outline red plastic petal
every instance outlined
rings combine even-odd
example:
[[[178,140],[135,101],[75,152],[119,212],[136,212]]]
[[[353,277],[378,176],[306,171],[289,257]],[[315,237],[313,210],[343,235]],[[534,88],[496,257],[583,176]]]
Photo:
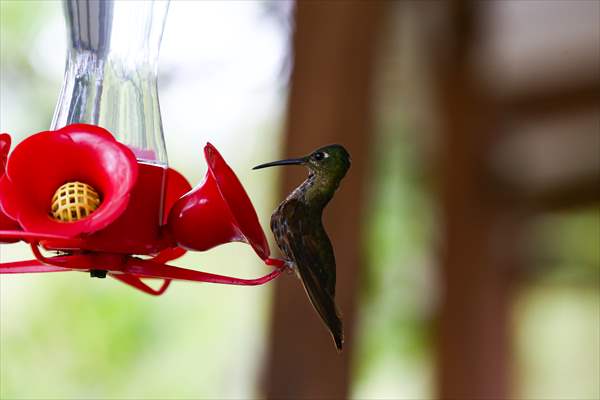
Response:
[[[256,212],[249,198],[235,174],[217,151],[211,144],[207,144],[204,150],[209,169],[203,182],[175,202],[170,211],[168,222],[168,228],[175,242],[181,247],[191,250],[204,251],[224,243],[235,241],[242,241],[250,244],[262,260],[269,257],[269,248],[264,232],[260,226]]]
[[[168,219],[169,213],[171,209],[178,199],[191,190],[192,188],[191,184],[176,170],[169,168],[167,171],[167,177],[166,190],[164,204],[164,211],[163,224],[166,224]]]
[[[5,173],[5,168],[7,159],[11,144],[11,139],[10,135],[4,133],[0,135],[0,179]],[[9,218],[3,210],[0,203],[0,231],[5,230],[10,231],[21,230],[19,225],[16,221],[11,218]],[[10,243],[17,242],[19,239],[0,238],[0,243]]]
[[[126,209],[131,189],[137,180],[138,166],[134,155],[127,147],[117,142],[109,132],[100,127],[83,124],[73,124],[56,131],[45,131],[31,136],[17,146],[8,159],[5,176],[0,179],[0,205],[9,216],[18,221],[24,230],[42,233],[52,233],[72,237],[82,234],[88,234],[104,228],[117,218]],[[52,196],[58,187],[69,181],[82,181],[92,186],[101,193],[103,201],[98,210],[80,221],[65,223],[54,220],[48,215]]]
[[[18,223],[4,214],[2,210],[0,208],[0,231],[20,231],[20,227]],[[0,237],[0,243],[5,242],[9,242],[18,241],[18,239],[10,240],[8,238],[4,238]]]
[[[259,222],[257,214],[250,199],[244,189],[238,178],[217,150],[212,144],[208,143],[204,149],[205,157],[209,167],[209,171],[214,177],[218,185],[219,190],[229,206],[229,209],[237,223],[238,226],[247,241],[254,249],[261,259],[269,258],[270,252],[266,237]]]
[[[0,177],[5,174],[4,173],[6,162],[10,148],[11,144],[11,136],[5,133],[1,133],[3,134],[0,134]]]
[[[164,238],[161,231],[163,194],[165,189],[165,178],[168,170],[160,166],[142,163],[138,163],[138,171],[137,180],[130,193],[127,209],[105,229],[85,237],[77,247],[85,250],[131,254],[140,254],[151,255],[174,245]],[[64,248],[54,243],[47,243],[47,247]]]

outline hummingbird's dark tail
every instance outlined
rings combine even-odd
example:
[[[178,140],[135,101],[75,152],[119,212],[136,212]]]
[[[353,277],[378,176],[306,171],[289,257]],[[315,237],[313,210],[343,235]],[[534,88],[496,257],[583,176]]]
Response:
[[[311,299],[315,308],[326,326],[330,332],[335,343],[337,351],[342,352],[344,340],[343,324],[333,298],[329,297],[326,301],[321,301],[317,304]]]
[[[332,329],[332,327],[328,326],[335,342],[338,352],[341,352],[343,349],[344,338],[343,329],[343,324],[341,319],[337,316],[338,325],[337,329]]]
[[[313,306],[318,313],[327,328],[331,334],[338,352],[342,351],[344,342],[343,323],[340,317],[334,299],[326,293],[324,297],[312,297],[305,284],[305,288]]]
[[[319,280],[311,273],[302,269],[298,269],[298,274],[306,292],[312,304],[331,334],[336,346],[338,352],[342,352],[344,339],[343,328],[343,324],[332,294],[327,291]]]

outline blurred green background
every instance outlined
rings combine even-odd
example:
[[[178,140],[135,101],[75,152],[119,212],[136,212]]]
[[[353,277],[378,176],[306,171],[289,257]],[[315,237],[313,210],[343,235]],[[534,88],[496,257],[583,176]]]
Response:
[[[0,399],[92,398],[258,398],[266,346],[271,286],[249,288],[175,282],[164,296],[154,299],[112,280],[96,280],[75,272],[40,275],[0,277]],[[239,176],[256,206],[264,228],[277,201],[276,170],[254,176],[249,170],[254,164],[279,157],[290,61],[290,4],[261,2],[175,2],[171,4],[161,51],[159,91],[170,164],[195,184],[207,170],[200,152],[207,139],[217,146]],[[384,77],[376,108],[375,154],[367,230],[363,233],[368,268],[364,275],[360,304],[359,342],[354,361],[352,391],[354,399],[423,399],[434,395],[431,333],[437,294],[434,246],[437,235],[436,210],[422,157],[423,143],[416,140],[408,115],[396,105],[410,102],[398,88],[385,80],[400,64],[396,53],[383,56]],[[527,245],[531,266],[514,303],[515,397],[526,399],[594,399],[600,397],[600,235],[598,209],[554,214],[536,218]],[[64,25],[60,2],[0,0],[0,131],[12,134],[16,144],[31,133],[48,129],[61,84],[65,55]],[[176,264],[224,274],[255,277],[264,271],[249,247],[230,243],[206,253],[187,255]],[[31,257],[25,245],[1,245],[0,257],[3,262]]]

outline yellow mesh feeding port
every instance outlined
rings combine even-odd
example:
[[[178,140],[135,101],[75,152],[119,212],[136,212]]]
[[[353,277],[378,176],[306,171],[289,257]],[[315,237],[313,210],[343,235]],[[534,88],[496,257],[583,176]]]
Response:
[[[64,222],[72,222],[80,220],[92,214],[101,205],[101,200],[97,191],[89,185],[81,182],[69,182],[59,187],[52,198],[50,215],[55,219]]]

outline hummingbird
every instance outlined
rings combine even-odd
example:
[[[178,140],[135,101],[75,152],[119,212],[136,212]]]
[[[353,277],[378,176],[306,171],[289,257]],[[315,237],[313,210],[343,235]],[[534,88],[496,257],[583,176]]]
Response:
[[[338,144],[334,144],[317,149],[305,157],[276,161],[258,165],[254,169],[286,165],[302,165],[308,168],[308,178],[289,194],[272,214],[270,226],[278,246],[284,256],[286,263],[296,274],[302,283],[306,293],[315,309],[333,337],[337,350],[341,352],[343,344],[343,327],[339,312],[335,302],[336,266],[333,248],[322,222],[323,210],[332,198],[351,165],[351,157],[344,147]]]

